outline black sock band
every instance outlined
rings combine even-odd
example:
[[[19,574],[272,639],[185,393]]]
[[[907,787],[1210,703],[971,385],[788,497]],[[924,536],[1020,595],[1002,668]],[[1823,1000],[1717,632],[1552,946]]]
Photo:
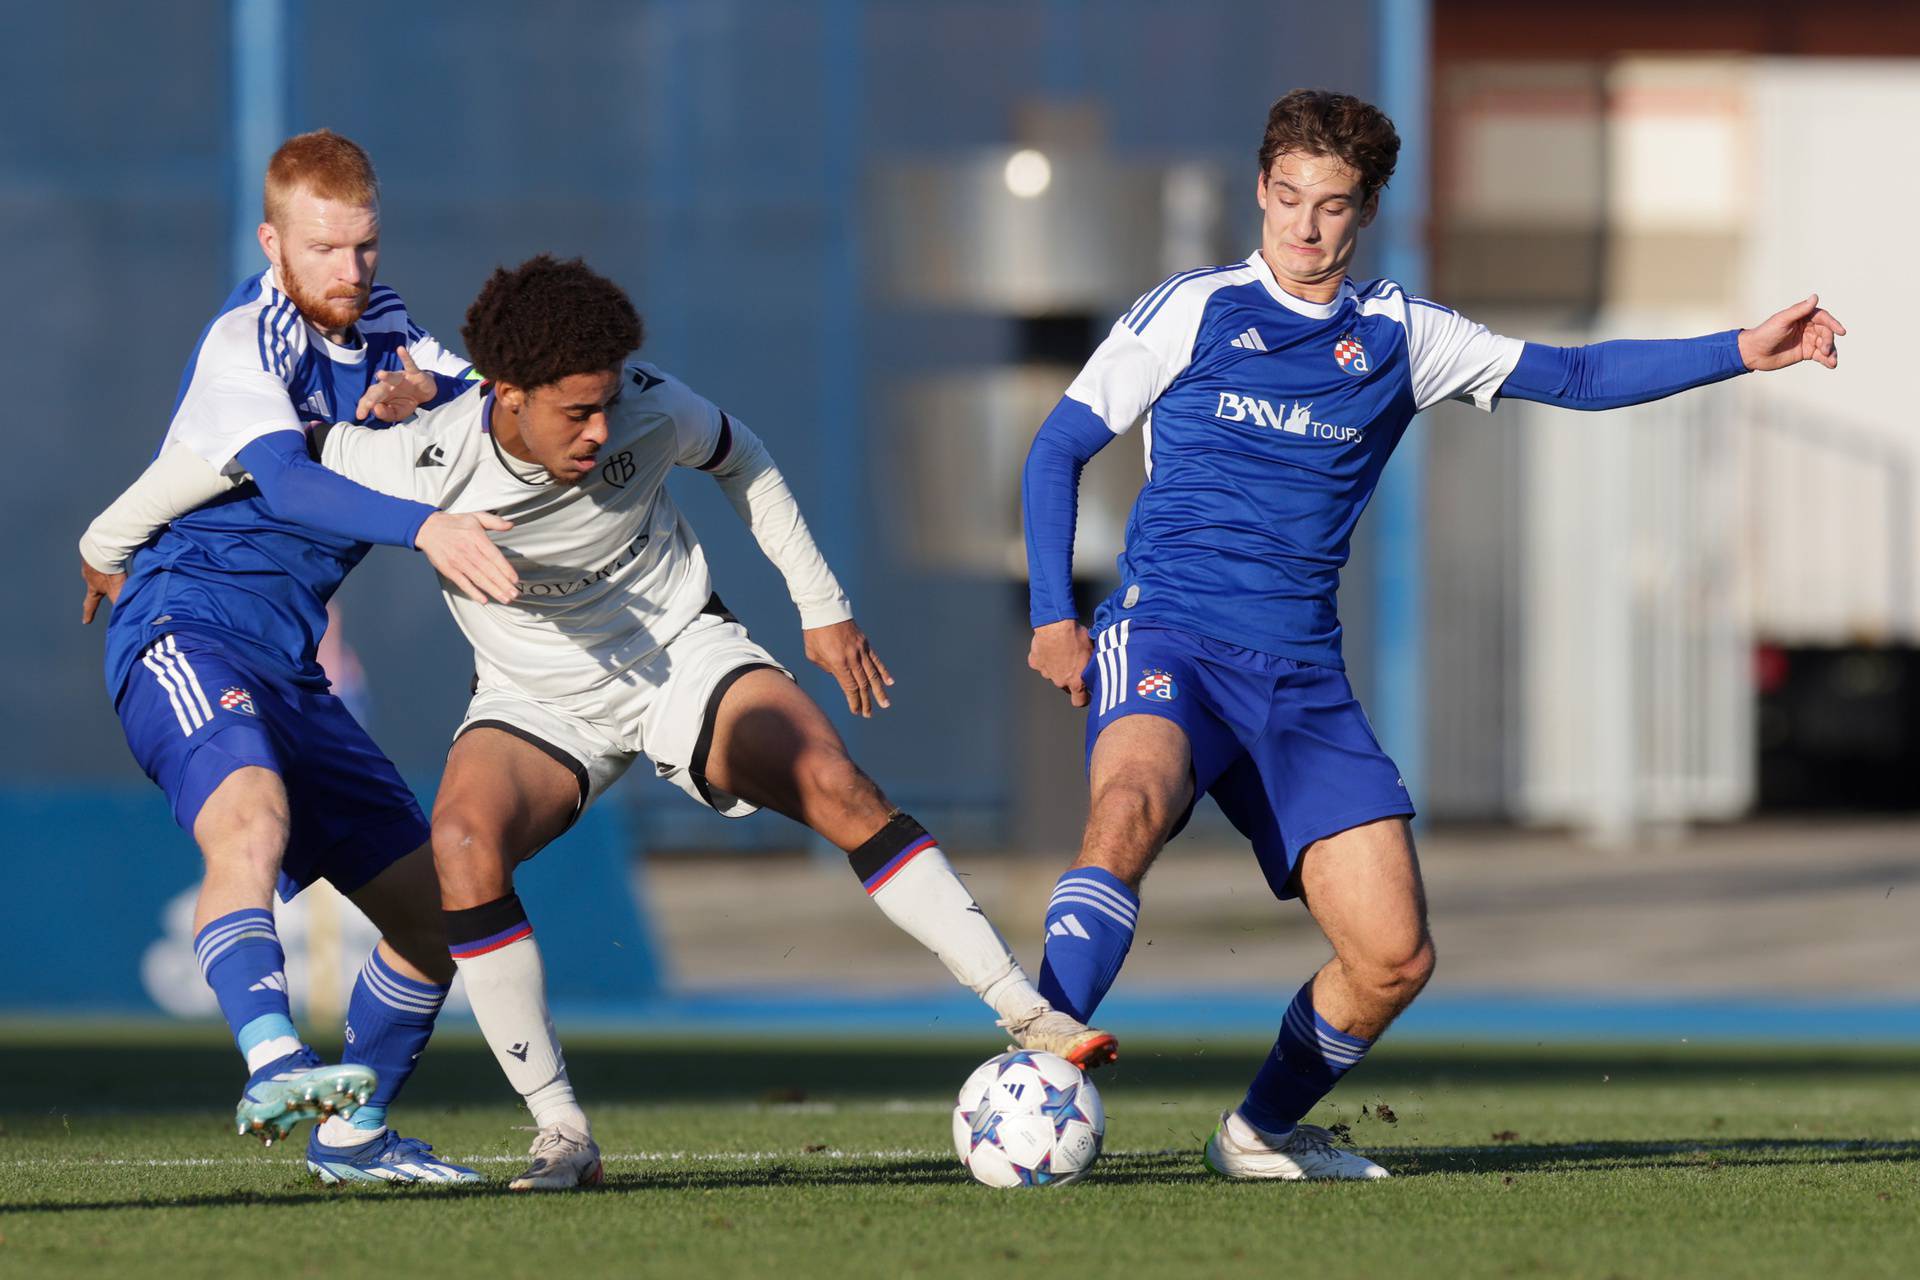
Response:
[[[472,959],[531,935],[532,928],[517,894],[510,893],[505,897],[471,908],[443,912],[450,952],[456,960]]]
[[[896,810],[882,829],[847,856],[853,870],[860,878],[871,895],[915,855],[937,843],[924,827],[909,815]]]

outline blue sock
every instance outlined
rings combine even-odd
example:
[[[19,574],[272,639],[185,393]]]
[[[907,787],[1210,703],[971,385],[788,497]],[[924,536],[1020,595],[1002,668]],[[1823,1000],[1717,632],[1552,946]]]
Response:
[[[355,1128],[376,1129],[385,1126],[387,1109],[411,1074],[432,1033],[436,1018],[450,988],[404,976],[384,960],[377,946],[362,967],[353,990],[347,1012],[344,1062],[368,1066],[378,1074],[378,1084],[368,1100],[350,1119]]]
[[[1256,1076],[1239,1110],[1242,1117],[1256,1128],[1271,1134],[1286,1135],[1370,1049],[1372,1041],[1336,1030],[1314,1012],[1311,978],[1290,1003],[1274,1048]]]
[[[270,909],[244,909],[213,920],[195,938],[195,950],[199,965],[251,1070],[303,1047],[291,1020],[284,957]]]
[[[1120,879],[1098,867],[1071,869],[1059,879],[1046,914],[1045,948],[1038,989],[1053,1007],[1086,1023],[1116,979],[1133,940],[1139,907],[1139,897]]]

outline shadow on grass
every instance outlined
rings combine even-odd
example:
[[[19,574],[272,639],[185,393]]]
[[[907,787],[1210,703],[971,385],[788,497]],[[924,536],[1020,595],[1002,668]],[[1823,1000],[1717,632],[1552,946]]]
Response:
[[[1517,1144],[1483,1148],[1377,1148],[1371,1152],[1399,1178],[1445,1175],[1500,1175],[1643,1170],[1651,1172],[1804,1166],[1906,1165],[1920,1160],[1920,1142],[1829,1143],[1806,1140],[1739,1140],[1712,1142]],[[732,1166],[716,1159],[691,1168],[663,1163],[610,1171],[604,1187],[575,1194],[596,1198],[787,1187],[810,1190],[888,1187],[953,1188],[969,1194],[1000,1195],[972,1185],[953,1159],[911,1156],[825,1162],[798,1155],[791,1160],[756,1160]],[[347,1189],[297,1185],[274,1191],[247,1190],[157,1199],[123,1197],[80,1201],[0,1203],[0,1211],[29,1215],[118,1210],[162,1211],[235,1206],[294,1206],[328,1204],[350,1199],[362,1205],[393,1207],[515,1196],[502,1175],[480,1186]],[[1205,1168],[1196,1150],[1110,1154],[1087,1179],[1087,1187],[1219,1183]]]
[[[582,1096],[599,1104],[707,1102],[796,1102],[812,1098],[859,1099],[938,1097],[956,1089],[982,1047],[940,1040],[925,1043],[736,1041],[647,1043],[580,1037],[568,1047],[569,1070]],[[1390,1043],[1354,1071],[1341,1090],[1348,1097],[1460,1087],[1593,1085],[1609,1080],[1613,1087],[1817,1083],[1907,1078],[1910,1055],[1770,1050],[1599,1048],[1568,1050],[1395,1046]],[[220,1110],[231,1107],[243,1080],[239,1059],[227,1043],[130,1042],[126,1045],[50,1040],[0,1045],[0,1076],[7,1080],[6,1113],[17,1116],[142,1111]],[[1123,1045],[1123,1059],[1094,1077],[1115,1100],[1130,1091],[1179,1090],[1238,1096],[1266,1053],[1258,1042],[1196,1040]],[[513,1099],[489,1051],[469,1038],[431,1045],[406,1093],[408,1104],[436,1106],[511,1104]]]

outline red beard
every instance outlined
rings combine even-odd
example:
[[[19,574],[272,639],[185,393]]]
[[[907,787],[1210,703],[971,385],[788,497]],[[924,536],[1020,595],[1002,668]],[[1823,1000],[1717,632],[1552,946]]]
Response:
[[[310,292],[287,272],[281,272],[280,287],[294,303],[305,319],[318,328],[325,330],[345,329],[357,321],[366,308],[370,291],[362,288],[351,295],[332,295]]]

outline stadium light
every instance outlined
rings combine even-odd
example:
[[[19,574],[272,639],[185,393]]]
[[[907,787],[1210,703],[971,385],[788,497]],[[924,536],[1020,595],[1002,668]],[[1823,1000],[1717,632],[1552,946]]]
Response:
[[[1051,182],[1051,163],[1043,152],[1031,149],[1022,149],[1014,152],[1008,159],[1004,169],[1004,178],[1007,188],[1014,196],[1024,199],[1036,198],[1047,190]]]

